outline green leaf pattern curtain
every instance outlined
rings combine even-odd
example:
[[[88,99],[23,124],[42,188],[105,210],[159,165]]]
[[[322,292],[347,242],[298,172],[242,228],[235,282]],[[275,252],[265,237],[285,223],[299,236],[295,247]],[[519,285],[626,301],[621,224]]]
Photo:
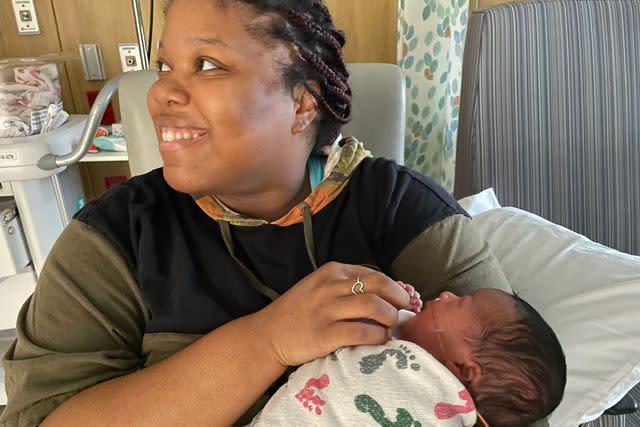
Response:
[[[398,64],[403,70],[406,76],[407,102],[407,124],[405,142],[405,164],[432,178],[450,192],[453,192],[455,163],[455,144],[458,127],[461,71],[465,32],[469,5],[468,0],[399,0],[398,49]]]

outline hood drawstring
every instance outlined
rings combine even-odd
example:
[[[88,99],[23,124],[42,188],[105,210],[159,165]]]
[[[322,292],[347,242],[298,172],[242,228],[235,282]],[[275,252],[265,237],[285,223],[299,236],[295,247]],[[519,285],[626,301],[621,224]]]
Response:
[[[302,209],[303,221],[303,228],[304,232],[305,244],[307,251],[308,256],[314,270],[314,271],[318,269],[317,263],[315,257],[315,250],[313,234],[313,224],[312,220],[311,209],[309,205],[305,203]]]
[[[482,416],[479,412],[477,412],[478,424],[482,427],[490,427],[486,420]]]
[[[229,222],[225,221],[218,221],[222,236],[228,251],[232,258],[244,274],[249,281],[252,287],[271,300],[274,301],[281,295],[272,289],[266,286],[257,278],[253,272],[238,259],[235,253],[233,241]]]
[[[280,294],[271,288],[263,284],[250,269],[239,260],[235,253],[235,248],[229,222],[220,220],[218,222],[224,242],[230,255],[236,264],[241,270],[253,288],[274,302],[280,295]],[[315,257],[315,249],[313,237],[313,226],[310,206],[306,203],[302,210],[303,220],[303,226],[306,250],[310,261],[314,271],[318,269]]]

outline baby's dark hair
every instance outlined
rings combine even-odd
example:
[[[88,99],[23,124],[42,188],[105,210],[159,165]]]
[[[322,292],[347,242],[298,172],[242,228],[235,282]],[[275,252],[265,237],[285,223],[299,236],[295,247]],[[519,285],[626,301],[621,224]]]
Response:
[[[219,7],[224,8],[233,3],[242,3],[250,6],[258,13],[271,19],[258,20],[244,27],[251,36],[268,44],[274,41],[283,41],[292,43],[301,59],[291,64],[283,65],[281,72],[285,87],[290,90],[303,83],[307,89],[316,99],[321,109],[320,119],[316,137],[315,151],[319,152],[322,147],[332,144],[341,131],[343,125],[350,121],[352,109],[352,93],[347,81],[349,75],[343,58],[342,49],[345,43],[345,33],[335,27],[329,11],[322,0],[216,0]],[[318,92],[308,81],[316,81],[321,88]]]
[[[533,307],[517,295],[513,295],[517,318],[505,324],[504,318],[496,316],[487,320],[480,335],[470,339],[472,345],[474,361],[480,365],[483,375],[481,383],[472,392],[478,411],[491,427],[513,427],[526,426],[547,416],[558,406],[562,398],[566,382],[566,361],[560,342],[551,328]]]

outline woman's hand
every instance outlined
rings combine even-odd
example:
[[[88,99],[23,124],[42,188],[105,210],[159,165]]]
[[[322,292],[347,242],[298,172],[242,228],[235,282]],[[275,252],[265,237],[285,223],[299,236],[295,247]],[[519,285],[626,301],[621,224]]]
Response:
[[[385,275],[365,267],[335,263],[328,263],[293,286],[290,290],[257,314],[265,332],[270,348],[276,360],[283,366],[297,366],[330,353],[343,346],[383,344],[389,340],[389,328],[396,323],[399,309],[408,307],[410,302],[410,293],[396,282]],[[358,279],[363,283],[363,294],[353,295],[352,288]]]

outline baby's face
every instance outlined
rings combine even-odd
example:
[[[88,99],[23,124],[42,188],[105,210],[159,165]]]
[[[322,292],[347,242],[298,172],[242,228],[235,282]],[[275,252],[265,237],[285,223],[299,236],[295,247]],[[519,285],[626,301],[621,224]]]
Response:
[[[456,362],[469,357],[470,345],[465,338],[479,334],[485,321],[494,316],[502,316],[506,322],[516,317],[513,297],[505,292],[493,289],[481,289],[470,295],[459,297],[450,292],[442,292],[438,298],[426,302],[421,312],[401,325],[400,331],[402,339],[414,342],[419,345],[430,353],[446,366],[448,361]]]

